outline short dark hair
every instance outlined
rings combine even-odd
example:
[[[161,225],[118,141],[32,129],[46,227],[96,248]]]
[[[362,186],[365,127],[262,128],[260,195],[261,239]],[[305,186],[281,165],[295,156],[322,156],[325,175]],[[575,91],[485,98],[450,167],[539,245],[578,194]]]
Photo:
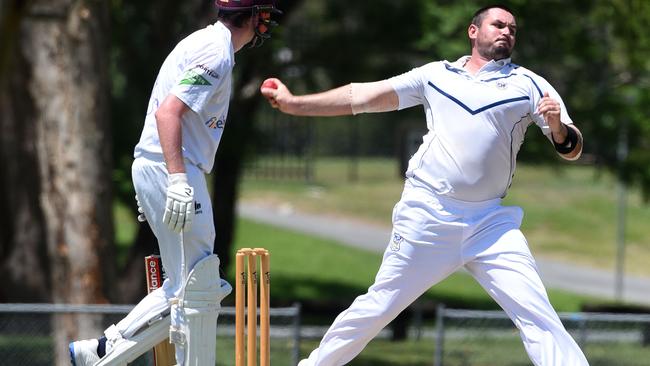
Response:
[[[217,19],[225,23],[227,23],[237,28],[241,28],[249,19],[252,15],[252,9],[246,9],[244,10],[219,10],[217,14]]]
[[[488,10],[495,8],[501,9],[506,11],[514,15],[513,11],[508,7],[504,5],[500,4],[491,4],[493,5],[489,5],[482,7],[476,11],[473,15],[471,23],[477,26],[480,26],[483,21]]]

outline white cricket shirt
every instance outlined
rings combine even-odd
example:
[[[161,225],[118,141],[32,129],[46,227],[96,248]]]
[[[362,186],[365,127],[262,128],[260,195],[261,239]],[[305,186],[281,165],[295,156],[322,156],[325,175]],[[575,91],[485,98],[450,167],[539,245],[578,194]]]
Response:
[[[134,154],[136,158],[145,154],[162,154],[155,117],[155,113],[162,102],[170,93],[182,100],[191,110],[185,113],[182,118],[182,150],[184,158],[208,174],[212,169],[215,156],[226,122],[231,90],[231,74],[235,63],[230,31],[221,23],[217,22],[193,33],[181,41],[168,56],[162,65],[152,91],[144,126],[140,140],[136,146]]]
[[[477,202],[504,197],[510,185],[514,174],[517,154],[524,139],[525,130],[534,122],[550,140],[550,129],[541,115],[535,113],[537,104],[546,91],[561,104],[561,121],[566,124],[572,124],[562,100],[556,91],[545,79],[522,67],[511,63],[509,58],[486,63],[476,75],[472,75],[463,68],[470,56],[465,56],[454,62],[442,61],[430,63],[389,79],[399,98],[399,110],[421,104],[425,110],[428,130],[420,147],[410,160],[406,175],[410,184],[428,189],[439,195],[443,195],[463,201]]]

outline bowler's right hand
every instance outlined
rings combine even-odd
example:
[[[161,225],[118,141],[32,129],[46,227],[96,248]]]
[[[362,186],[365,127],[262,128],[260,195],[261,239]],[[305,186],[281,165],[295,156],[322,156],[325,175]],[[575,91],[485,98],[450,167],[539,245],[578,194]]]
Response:
[[[261,94],[267,99],[272,107],[278,109],[283,112],[289,112],[287,109],[289,99],[294,96],[289,90],[279,79],[275,78],[268,78],[261,84],[260,90]]]
[[[179,233],[183,230],[189,230],[191,226],[194,214],[194,205],[193,188],[188,183],[186,173],[169,174],[165,211],[163,217],[163,222],[173,231]]]

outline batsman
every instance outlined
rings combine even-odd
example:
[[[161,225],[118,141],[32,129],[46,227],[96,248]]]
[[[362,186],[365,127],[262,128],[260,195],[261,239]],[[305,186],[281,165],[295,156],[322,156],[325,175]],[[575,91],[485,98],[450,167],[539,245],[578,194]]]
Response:
[[[298,366],[337,366],[349,363],[381,329],[428,289],[463,266],[506,312],[519,330],[526,351],[535,366],[583,366],[588,364],[581,350],[564,327],[550,302],[526,240],[520,229],[523,213],[520,207],[503,206],[501,202],[512,182],[517,155],[528,127],[533,125],[539,128],[562,158],[575,161],[581,154],[582,138],[558,93],[546,80],[533,72],[512,62],[510,57],[516,40],[517,24],[511,10],[504,6],[488,6],[476,11],[467,29],[472,53],[457,60],[432,62],[400,75],[382,81],[350,84],[321,93],[296,96],[278,79],[272,79],[260,89],[272,106],[288,114],[307,116],[328,116],[393,111],[420,105],[424,110],[428,130],[417,152],[410,158],[402,197],[393,210],[393,231],[373,285],[337,317],[317,348]]]
[[[146,219],[157,238],[163,265],[168,276],[161,287],[144,297],[124,319],[108,328],[100,338],[72,342],[69,346],[72,365],[78,366],[125,365],[169,336],[175,347],[176,365],[215,366],[216,325],[221,301],[233,288],[219,276],[219,259],[213,252],[215,233],[211,203],[205,177],[212,169],[217,149],[227,121],[235,53],[247,45],[258,46],[270,37],[270,30],[278,24],[270,18],[278,12],[274,0],[215,0],[218,10],[216,22],[191,34],[176,45],[162,65],[153,88],[140,140],[135,148],[132,177],[142,219]]]

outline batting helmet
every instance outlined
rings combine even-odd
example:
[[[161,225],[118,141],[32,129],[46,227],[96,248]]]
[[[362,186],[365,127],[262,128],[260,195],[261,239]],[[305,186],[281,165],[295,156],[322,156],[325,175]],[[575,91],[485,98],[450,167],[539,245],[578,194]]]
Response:
[[[215,3],[217,7],[221,10],[242,10],[251,9],[255,7],[274,8],[275,10],[275,0],[216,0]]]
[[[279,24],[272,20],[270,16],[273,13],[283,13],[275,7],[275,0],[215,0],[215,4],[219,11],[220,12],[240,12],[250,10],[252,17],[258,19],[258,24],[255,28],[255,36],[251,43],[251,47],[257,47],[261,46],[263,42],[271,37],[271,30]]]

